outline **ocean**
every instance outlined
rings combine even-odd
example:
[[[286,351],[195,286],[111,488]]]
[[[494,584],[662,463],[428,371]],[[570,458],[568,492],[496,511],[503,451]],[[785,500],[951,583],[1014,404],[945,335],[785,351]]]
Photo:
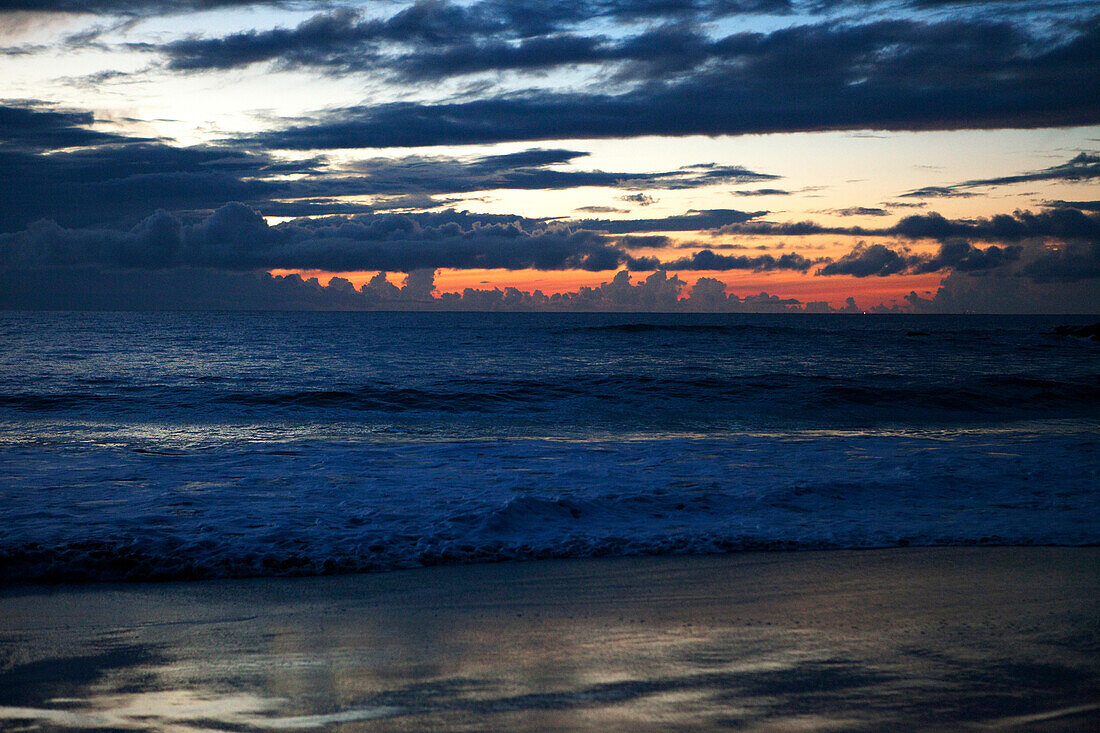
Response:
[[[1100,342],[1056,333],[1057,326],[1089,324],[1095,317],[845,315],[389,313],[3,313],[0,326],[0,581],[139,581],[383,571],[428,565],[614,555],[727,553],[745,550],[800,551],[924,545],[1094,545],[1100,542]]]

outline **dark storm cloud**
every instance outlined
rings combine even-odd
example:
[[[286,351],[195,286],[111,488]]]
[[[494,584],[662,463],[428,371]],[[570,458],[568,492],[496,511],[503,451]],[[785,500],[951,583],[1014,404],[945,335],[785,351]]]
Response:
[[[171,42],[163,46],[135,45],[134,49],[160,52],[167,57],[167,68],[179,71],[204,71],[237,68],[274,60],[280,68],[316,67],[336,73],[384,71],[396,79],[422,80],[509,69],[541,69],[573,63],[593,63],[598,59],[614,60],[614,51],[603,48],[602,40],[566,34],[528,39],[514,43],[502,41],[477,41],[444,43],[447,38],[434,34],[422,40],[415,28],[401,27],[403,37],[397,37],[380,21],[359,21],[353,12],[341,12],[315,17],[294,28],[243,32],[220,38],[190,38]],[[422,47],[417,53],[397,56],[384,52],[380,45],[387,41],[415,42]],[[461,38],[459,29],[449,28],[449,33]],[[483,29],[495,34],[495,29]]]
[[[967,198],[977,196],[975,193],[959,189],[949,186],[928,186],[905,193],[899,195],[903,197],[922,198]]]
[[[1036,283],[1065,282],[1081,282],[1100,278],[1100,241],[1073,240],[1061,242],[1054,248],[1040,241],[1029,240],[1020,244],[979,248],[964,240],[944,241],[934,255],[917,255],[904,250],[898,251],[881,244],[858,244],[851,252],[819,269],[817,275],[846,275],[862,277],[941,272],[976,275],[989,273],[1001,276],[1023,278]]]
[[[487,72],[544,70],[586,64],[612,65],[615,78],[661,81],[674,74],[718,64],[731,80],[747,84],[758,78],[789,83],[797,71],[831,83],[904,82],[906,71],[942,86],[963,81],[966,70],[992,79],[999,74],[1016,77],[1048,71],[1032,46],[1038,39],[1005,20],[957,19],[936,23],[896,20],[854,26],[830,22],[784,29],[769,34],[740,33],[717,39],[705,34],[702,27],[688,22],[667,4],[662,8],[670,22],[621,38],[558,31],[554,23],[537,34],[497,6],[483,3],[465,7],[446,3],[419,3],[385,19],[362,19],[348,8],[310,18],[294,28],[246,31],[218,38],[191,37],[141,49],[162,53],[173,70],[206,70],[234,68],[272,60],[282,67],[312,67],[336,73],[367,72],[387,74],[397,80],[420,81]],[[569,15],[579,20],[599,18],[600,8],[581,6],[589,15]],[[408,45],[404,52],[380,48],[384,42]],[[1081,64],[1071,57],[1046,60],[1051,64]],[[952,68],[948,62],[965,62],[964,68]]]
[[[207,69],[229,69],[278,58],[289,68],[299,65],[308,58],[319,58],[322,54],[331,59],[334,55],[352,52],[368,40],[374,40],[371,33],[362,31],[356,21],[357,15],[351,11],[342,11],[327,15],[316,16],[293,29],[277,29],[260,32],[254,31],[238,33],[217,39],[188,38],[167,43],[161,50],[168,56],[168,68],[180,70]],[[369,56],[369,49],[361,49],[359,54]],[[148,48],[143,45],[135,45],[137,49]]]
[[[556,170],[552,166],[570,162],[589,154],[580,151],[534,149],[522,152],[465,159],[436,156],[408,156],[400,158],[377,158],[349,165],[344,172],[355,174],[356,190],[361,193],[458,193],[492,189],[557,190],[588,186],[623,188],[685,189],[711,185],[735,185],[778,178],[774,175],[752,171],[740,166],[721,166],[713,164],[688,165],[671,171],[634,173],[596,171]]]
[[[706,20],[745,14],[787,14],[795,11],[818,13],[847,8],[853,5],[940,10],[961,7],[972,9],[977,5],[993,9],[1016,10],[1025,5],[1029,11],[1065,9],[1066,3],[1058,1],[992,0],[980,4],[970,0],[906,0],[887,4],[879,0],[740,0],[543,0],[536,3],[529,0],[485,0],[471,4],[478,12],[498,17],[527,32],[544,31],[592,18],[609,18],[627,22],[662,20]],[[296,9],[329,8],[363,4],[366,0],[6,0],[0,7],[0,12],[83,13],[105,15],[175,15],[222,8],[247,7],[291,8]],[[420,0],[415,4],[429,8],[449,4],[438,0]]]
[[[261,145],[295,149],[412,146],[547,139],[622,137],[642,135],[732,134],[864,128],[907,130],[1048,126],[1095,123],[1100,117],[1100,99],[1092,92],[1100,86],[1100,64],[1095,63],[1100,30],[1094,17],[1060,43],[1037,38],[1020,26],[982,21],[929,23],[904,20],[855,25],[817,24],[764,33],[742,33],[714,41],[708,59],[683,76],[669,78],[664,70],[632,89],[616,94],[537,91],[448,103],[403,102],[329,110],[315,123],[291,126],[257,136]]]
[[[1086,213],[1073,209],[1054,209],[1035,213],[1028,211],[1018,211],[1013,214],[967,220],[950,220],[935,212],[905,217],[894,227],[882,232],[915,239],[923,238],[944,239],[955,237],[963,237],[988,241],[1014,242],[1032,238],[1047,237],[1062,240],[1086,239],[1100,242],[1100,215]]]
[[[1094,89],[1100,85],[1097,18],[1069,17],[1056,40],[1022,18],[990,19],[977,12],[952,14],[934,23],[908,18],[858,24],[833,20],[761,33],[742,32],[724,37],[709,36],[703,19],[747,12],[787,12],[787,3],[598,2],[525,4],[497,0],[466,5],[443,2],[416,2],[384,18],[366,18],[343,6],[292,27],[247,31],[216,38],[194,36],[137,48],[163,54],[167,68],[186,71],[228,69],[267,61],[281,68],[309,67],[332,73],[361,72],[400,81],[431,81],[458,75],[509,71],[545,72],[562,66],[599,65],[610,83],[605,94],[543,90],[494,96],[491,84],[480,89],[481,97],[446,103],[402,102],[327,111],[314,123],[293,125],[259,136],[262,145],[292,149],[411,146],[527,140],[661,135],[718,134],[867,128],[909,130],[1094,124],[1100,117]],[[587,36],[583,24],[602,18],[647,21],[638,33]],[[916,195],[962,195],[965,185],[999,185],[991,180],[923,190]]]
[[[908,0],[906,4],[915,9],[949,9],[961,7],[985,6],[980,9],[989,9],[1001,12],[1017,12],[1022,7],[1030,11],[1043,10],[1053,11],[1066,8],[1067,5],[1074,5],[1063,0],[1048,0],[1044,1],[1030,0],[983,0],[979,2],[975,0]],[[873,4],[875,0],[863,0],[865,4]]]
[[[1063,282],[1077,282],[1100,278],[1100,241],[1077,241],[1064,243],[1056,249],[1046,248],[1035,251],[1022,265],[1021,272],[1031,280],[1042,283]]]
[[[338,215],[349,216],[397,210],[418,210],[453,205],[460,202],[454,199],[438,199],[422,196],[409,196],[378,199],[368,204],[323,198],[310,199],[306,198],[283,201],[269,200],[253,204],[257,211],[265,216],[294,218],[307,217],[320,217]]]
[[[829,227],[810,221],[790,222],[749,221],[744,223],[735,223],[726,225],[714,230],[712,233],[726,235],[735,234],[755,236],[803,236],[821,234],[844,234],[865,235],[874,232],[860,227]]]
[[[273,7],[322,7],[335,4],[326,0],[5,0],[0,7],[0,13],[23,11],[46,13],[82,13],[100,15],[125,15],[144,16],[184,14],[198,11],[258,5],[265,5]]]
[[[633,174],[552,171],[538,167],[508,167],[525,157],[538,158],[538,152],[478,158],[472,161],[419,157],[369,161],[355,169],[328,174],[318,171],[322,160],[278,161],[268,156],[219,147],[177,148],[161,144],[128,144],[53,153],[48,155],[0,151],[0,173],[9,185],[8,194],[0,199],[0,231],[14,231],[39,218],[51,218],[66,226],[131,224],[159,208],[175,211],[208,211],[228,201],[241,201],[269,216],[309,216],[358,213],[393,208],[433,208],[449,203],[435,196],[491,189],[565,189],[581,186],[684,188],[765,175],[738,168],[690,167],[668,172]],[[629,222],[592,221],[591,225],[609,232],[674,231],[709,228],[758,216],[726,209]],[[355,195],[380,197],[368,204],[340,200],[336,197]],[[302,177],[287,181],[279,176],[297,173]]]
[[[87,112],[9,105],[0,108],[0,176],[6,183],[5,196],[0,197],[0,231],[15,231],[40,218],[50,218],[65,226],[132,224],[158,209],[208,211],[230,201],[243,202],[270,216],[301,216],[359,212],[400,206],[430,208],[448,203],[431,197],[493,189],[558,190],[590,186],[626,189],[683,189],[715,185],[733,185],[778,178],[741,167],[698,164],[667,171],[633,173],[558,169],[588,155],[581,151],[538,149],[468,158],[417,156],[372,159],[334,168],[322,157],[285,161],[263,152],[224,145],[183,147],[89,130],[94,118]],[[404,197],[400,202],[355,203],[337,200],[343,196]],[[630,194],[635,204],[647,201],[648,194]]]
[[[223,206],[207,218],[191,224],[161,210],[129,229],[71,229],[43,220],[20,232],[0,236],[0,266],[28,269],[93,265],[105,267],[155,269],[193,267],[238,270],[293,268],[336,271],[379,270],[410,272],[422,268],[558,269],[607,270],[625,267],[631,270],[789,270],[805,272],[815,263],[797,254],[746,256],[726,256],[705,250],[666,264],[653,257],[632,257],[628,249],[667,246],[665,237],[621,237],[603,232],[504,215],[478,215],[456,211],[297,220],[270,227],[255,210],[238,203]],[[728,216],[727,212],[697,212],[686,218]]]
[[[842,209],[834,210],[830,212],[840,216],[888,216],[889,212],[883,208],[871,207],[861,207],[851,207]]]
[[[936,255],[918,262],[912,268],[912,272],[917,273],[936,272],[944,270],[952,270],[962,272],[972,272],[996,269],[1018,260],[1023,248],[1017,244],[1003,247],[991,246],[981,250],[964,240],[953,240],[942,243]]]
[[[566,0],[552,0],[546,5],[559,8],[566,13],[571,5],[585,14],[634,20],[646,20],[654,18],[673,18],[677,19],[700,18],[704,19],[743,14],[788,14],[798,3],[791,0],[590,0],[570,3]],[[491,0],[492,4],[515,7],[523,7],[523,3],[516,0]]]
[[[1100,201],[1061,201],[1059,200],[1046,202],[1042,205],[1056,208],[1075,209],[1083,211],[1100,212]]]
[[[349,213],[380,208],[435,207],[447,202],[432,200],[432,196],[496,189],[527,190],[561,190],[584,186],[677,189],[774,178],[734,166],[689,166],[671,171],[648,173],[629,173],[552,170],[549,166],[584,154],[565,151],[532,151],[464,160],[452,158],[415,156],[371,160],[330,172],[323,160],[281,161],[264,154],[214,146],[180,148],[158,143],[130,143],[43,154],[0,150],[0,174],[9,184],[8,194],[0,199],[0,231],[13,231],[39,218],[51,218],[66,226],[133,222],[159,208],[175,211],[213,209],[228,201],[244,202],[271,216],[298,216]],[[742,220],[734,213],[694,216],[701,229]],[[335,196],[404,196],[400,201],[366,204],[334,201]],[[661,219],[642,221],[646,229],[611,223],[605,228],[612,232],[661,230]],[[670,230],[681,230],[692,220],[674,216],[669,222]],[[299,174],[293,181],[281,176]]]
[[[260,202],[276,196],[288,188],[288,184],[264,180],[266,167],[274,163],[268,156],[215,147],[178,148],[158,143],[131,143],[44,154],[0,150],[0,174],[7,183],[6,195],[0,198],[0,231],[13,231],[39,218],[51,218],[66,226],[114,223],[139,218],[159,208],[178,209],[210,209],[230,200]]]
[[[896,275],[903,272],[920,262],[919,258],[895,251],[881,244],[867,245],[861,242],[852,251],[817,271],[818,275],[848,275],[859,277]]]
[[[476,12],[501,18],[520,28],[531,30],[546,29],[592,17],[608,17],[629,20],[643,20],[655,18],[711,18],[744,13],[783,13],[791,11],[792,0],[544,0],[533,4],[530,0],[487,0],[473,5]],[[106,15],[174,15],[212,9],[237,7],[326,8],[363,4],[363,0],[279,0],[6,0],[0,7],[0,13],[14,11],[84,13]],[[446,7],[452,4],[436,0],[420,0],[414,4],[423,12],[430,12],[440,6]]]
[[[771,188],[759,188],[761,189],[739,190],[729,191],[728,193],[731,195],[746,197],[780,195],[782,196],[791,195],[791,191]]]
[[[1041,313],[1094,314],[1100,312],[1100,291],[1095,280],[1083,280],[1076,282],[1036,282],[1022,277],[975,277],[962,273],[950,273],[942,280],[939,288],[932,298],[922,298],[912,291],[905,299],[910,310],[921,313]]]
[[[616,234],[663,231],[667,232],[678,231],[696,231],[714,229],[736,223],[748,221],[768,213],[763,211],[747,212],[730,209],[712,209],[714,210],[691,211],[685,214],[652,219],[604,220],[591,219],[570,221],[570,226],[583,229],[593,230]]]
[[[942,244],[936,254],[929,256],[915,255],[905,251],[898,251],[881,244],[858,243],[852,251],[818,270],[817,275],[847,275],[861,278],[874,276],[881,277],[900,274],[919,274],[946,271],[973,272],[994,270],[1019,260],[1022,249],[1020,246],[978,248],[963,240],[954,240]]]
[[[648,32],[620,45],[601,37],[587,37],[560,31],[576,24],[604,18],[629,22],[653,18],[670,23],[744,13],[787,11],[786,2],[561,2],[529,3],[494,0],[466,5],[440,1],[422,0],[405,7],[386,19],[362,18],[358,10],[335,3],[313,3],[322,7],[337,5],[331,12],[316,15],[295,27],[245,31],[214,38],[194,36],[155,46],[144,44],[131,47],[165,54],[168,68],[187,71],[235,68],[272,60],[282,68],[317,67],[340,73],[386,69],[394,76],[409,79],[425,79],[507,69],[541,69],[568,64],[631,60],[654,66],[656,58],[686,57],[687,45],[705,47],[694,33],[664,29]],[[416,53],[396,53],[379,48],[384,43],[406,44],[417,49]]]
[[[407,274],[401,286],[392,285],[382,272],[358,289],[345,279],[333,277],[327,286],[321,286],[315,277],[306,280],[295,274],[279,277],[263,272],[235,272],[198,268],[176,268],[169,270],[122,270],[83,266],[63,268],[57,267],[18,273],[0,268],[0,308],[128,310],[200,309],[233,310],[333,310],[402,309],[438,306],[440,301],[433,297],[434,271],[415,271]]]
[[[253,209],[236,203],[225,205],[200,222],[188,225],[165,211],[158,212],[128,230],[67,229],[47,221],[37,222],[25,231],[0,236],[0,262],[9,267],[22,268],[87,265],[138,268],[202,267],[235,270],[286,268],[319,269],[334,271],[372,270],[409,271],[424,268],[465,268],[610,270],[634,261],[611,237],[590,231],[544,226],[514,217],[473,215],[453,212],[414,215],[380,214],[361,219],[338,217],[290,222],[271,227]]]
[[[460,43],[471,37],[491,37],[508,30],[507,20],[495,15],[483,5],[463,6],[440,2],[419,2],[385,19],[361,19],[357,11],[347,8],[316,16],[291,29],[286,28],[241,32],[218,38],[189,37],[158,47],[143,45],[136,48],[159,51],[167,56],[169,68],[180,70],[204,70],[234,68],[276,59],[285,67],[314,66],[348,69],[371,69],[381,62],[375,46],[385,41],[430,46]]]
[[[593,214],[600,214],[615,213],[622,214],[629,213],[629,210],[610,206],[594,205],[592,206],[584,206],[576,208],[575,211]]]
[[[688,71],[709,60],[715,53],[716,45],[700,32],[680,27],[662,27],[649,30],[619,42],[602,36],[586,36],[570,33],[512,41],[501,40],[488,42],[474,40],[435,49],[422,49],[393,57],[341,64],[338,68],[343,71],[385,68],[399,81],[422,81],[487,72],[548,70],[556,67],[590,64],[617,65],[614,80],[652,79]],[[325,66],[337,64],[321,63],[313,65]]]
[[[981,187],[991,187],[1045,181],[1062,181],[1077,182],[1100,178],[1100,154],[1082,152],[1067,162],[1041,170],[1006,176],[971,180],[948,186],[923,188],[902,195],[908,197],[924,198],[931,197],[963,197],[976,195],[966,189]]]
[[[1100,155],[1083,152],[1067,162],[1038,171],[1009,176],[974,180],[958,185],[965,186],[995,186],[1019,183],[1050,180],[1073,181],[1091,180],[1100,177]]]
[[[723,281],[701,276],[684,298],[685,282],[660,270],[635,283],[625,270],[598,286],[548,296],[540,292],[526,292],[510,287],[435,294],[434,270],[419,270],[408,274],[401,286],[391,284],[381,272],[359,290],[346,280],[334,277],[327,287],[295,275],[279,277],[260,272],[232,272],[193,268],[162,270],[115,270],[90,267],[50,268],[31,271],[0,270],[0,308],[130,310],[196,309],[203,310],[496,310],[755,312],[861,312],[851,296],[844,307],[835,309],[822,302],[805,303],[764,293],[750,295],[727,294]],[[1100,306],[1094,280],[1071,283],[1038,283],[1019,277],[976,277],[950,272],[933,298],[923,298],[912,291],[905,299],[909,311],[937,313],[1096,313]],[[871,310],[897,310],[880,306]]]
[[[95,121],[94,115],[87,111],[61,109],[16,100],[0,106],[0,150],[12,150],[33,151],[102,144],[127,140],[123,136],[88,129]]]
[[[717,254],[707,248],[688,257],[663,264],[665,269],[676,271],[701,270],[705,271],[750,270],[757,272],[780,270],[807,272],[816,262],[796,253],[789,253],[776,257],[770,254],[757,256],[734,256]]]
[[[824,226],[811,221],[787,222],[750,221],[725,225],[714,231],[718,234],[737,234],[771,236],[800,236],[824,234],[862,236],[891,236],[909,239],[937,239],[965,238],[991,242],[1015,242],[1035,238],[1050,238],[1064,241],[1073,240],[1100,241],[1100,214],[1086,212],[1073,208],[1054,208],[1039,212],[1022,211],[985,218],[963,219],[949,219],[936,212],[906,216],[893,226],[882,228]]]
[[[807,270],[816,263],[796,254],[727,257],[706,250],[669,263],[626,255],[622,240],[589,231],[576,231],[513,217],[449,212],[298,221],[270,227],[250,208],[231,203],[202,221],[189,224],[161,211],[127,231],[66,229],[41,221],[22,233],[0,235],[0,306],[42,308],[331,308],[422,307],[452,309],[548,309],[581,310],[656,308],[729,311],[796,310],[830,311],[827,303],[802,304],[763,293],[743,298],[727,295],[721,282],[708,277],[684,302],[677,300],[684,284],[667,270]],[[1097,303],[1095,284],[1100,275],[1100,244],[1077,241],[1051,248],[1031,239],[1020,245],[979,249],[963,241],[946,241],[935,255],[922,256],[877,245],[861,245],[817,274],[868,276],[945,271],[953,289],[928,300],[912,295],[911,309],[947,312],[960,302],[993,304],[968,310],[1041,311],[1052,282],[1078,299],[1057,309],[1081,310]],[[508,288],[432,296],[432,268],[578,269],[601,270],[620,268],[658,272],[635,285],[625,270],[603,285],[549,297]],[[360,291],[338,278],[328,287],[296,277],[274,278],[253,271],[278,267],[337,270],[385,270],[410,272],[404,287],[396,288],[379,275]],[[1004,301],[1006,292],[1029,294],[1030,300]],[[959,275],[987,274],[960,286]]]

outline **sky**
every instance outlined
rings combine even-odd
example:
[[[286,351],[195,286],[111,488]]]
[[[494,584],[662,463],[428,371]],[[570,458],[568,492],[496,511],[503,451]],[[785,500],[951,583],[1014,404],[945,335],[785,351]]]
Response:
[[[4,0],[0,19],[0,308],[372,309],[1007,312],[1100,313],[1100,6],[1064,0],[439,0],[352,2],[333,0]]]

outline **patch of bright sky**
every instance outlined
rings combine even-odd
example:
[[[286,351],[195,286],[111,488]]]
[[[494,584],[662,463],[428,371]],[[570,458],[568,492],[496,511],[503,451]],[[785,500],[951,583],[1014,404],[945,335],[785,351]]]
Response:
[[[970,180],[1014,175],[1062,164],[1081,151],[1093,149],[1100,127],[1026,130],[945,131],[860,134],[840,132],[669,138],[650,137],[631,139],[583,141],[548,141],[537,144],[500,146],[491,150],[493,154],[538,147],[584,150],[591,154],[564,168],[630,172],[668,171],[696,163],[743,166],[754,172],[779,175],[779,179],[743,184],[691,189],[649,191],[659,202],[626,214],[606,214],[606,218],[648,218],[698,209],[733,208],[752,211],[768,209],[773,221],[813,220],[836,226],[883,226],[884,218],[852,218],[818,213],[827,210],[860,206],[880,208],[892,202],[920,203],[921,199],[901,198],[904,193],[928,186],[948,186]],[[626,192],[617,189],[581,188],[562,191],[493,191],[489,201],[471,203],[471,211],[506,212],[530,216],[586,216],[573,212],[582,206],[612,206],[629,209],[619,198]],[[988,216],[1034,205],[1035,196],[1022,194],[1038,190],[1041,199],[1071,197],[1073,192],[1088,193],[1089,183],[1033,182],[1007,187],[973,189],[974,197],[924,199],[928,208],[949,217]],[[739,197],[730,191],[774,188],[795,192],[789,196]],[[436,152],[459,155],[486,154],[486,148],[432,149]],[[899,216],[914,212],[911,208],[896,209]]]

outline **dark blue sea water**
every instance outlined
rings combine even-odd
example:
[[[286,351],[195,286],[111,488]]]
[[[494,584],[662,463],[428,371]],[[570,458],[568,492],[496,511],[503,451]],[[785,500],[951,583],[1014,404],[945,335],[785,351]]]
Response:
[[[723,552],[750,549],[862,548],[913,544],[1094,544],[1100,541],[1100,343],[1054,333],[1056,326],[1089,324],[1090,317],[352,313],[3,313],[0,318],[0,580],[166,579],[383,570],[429,564],[614,554]]]

